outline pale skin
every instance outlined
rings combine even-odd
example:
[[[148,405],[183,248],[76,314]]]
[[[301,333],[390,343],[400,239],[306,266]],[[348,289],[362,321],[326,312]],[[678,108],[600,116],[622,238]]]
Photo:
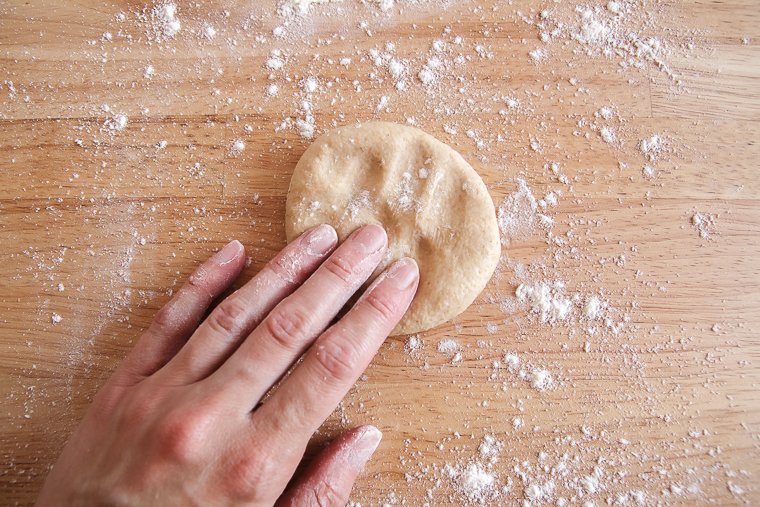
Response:
[[[335,230],[324,224],[308,231],[284,249],[244,286],[218,304],[203,321],[210,304],[236,280],[245,264],[244,246],[233,240],[200,267],[162,310],[100,391],[47,478],[36,505],[215,505],[342,506],[347,502],[353,483],[380,442],[381,432],[373,426],[362,426],[345,432],[320,453],[302,473],[293,478],[310,438],[349,390],[406,311],[416,291],[420,272],[412,259],[398,260],[374,281],[347,313],[335,323],[334,318],[376,269],[387,249],[387,236],[381,227],[370,225],[357,230],[339,246]],[[262,399],[303,354],[303,359],[262,404]]]

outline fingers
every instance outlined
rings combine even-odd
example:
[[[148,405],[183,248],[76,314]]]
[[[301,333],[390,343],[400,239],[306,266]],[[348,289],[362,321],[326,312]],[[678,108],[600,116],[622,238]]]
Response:
[[[287,246],[250,281],[216,307],[189,340],[187,344],[167,366],[167,374],[172,376],[172,381],[189,383],[206,377],[213,371],[238,347],[240,343],[282,299],[290,294],[311,275],[335,247],[338,240],[337,234],[331,226],[323,224],[306,232]]]
[[[263,425],[282,438],[290,439],[296,448],[299,441],[304,447],[312,434],[330,414],[366,367],[382,343],[407,310],[417,288],[419,275],[416,263],[411,259],[401,259],[378,278],[346,315],[319,338],[307,353],[303,361],[271,397],[253,415],[257,419],[257,427]]]
[[[320,333],[326,328],[349,299],[371,274],[383,257],[387,243],[387,237],[384,230],[376,225],[368,225],[359,229],[344,242],[335,251],[300,288],[277,305],[222,367],[214,374],[212,391],[223,387],[234,400],[246,399],[246,403],[240,404],[240,408],[246,412],[251,411],[261,397],[270,389]]]
[[[339,437],[320,453],[304,474],[292,483],[276,503],[276,507],[337,507],[346,505],[354,482],[372,455],[382,439],[382,434],[376,427],[368,425],[352,429]]]
[[[156,315],[153,321],[138,343],[125,360],[121,368],[135,378],[145,377],[154,373],[172,358],[196,328],[211,302],[230,286],[243,269],[245,263],[244,246],[236,240],[228,244],[200,266],[174,296]]]

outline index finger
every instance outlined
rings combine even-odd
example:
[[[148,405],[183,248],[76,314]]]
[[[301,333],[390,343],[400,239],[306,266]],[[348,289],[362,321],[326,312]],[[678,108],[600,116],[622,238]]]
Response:
[[[305,447],[311,436],[335,408],[365,369],[381,345],[409,307],[417,288],[419,277],[418,267],[414,260],[406,258],[398,261],[378,277],[354,306],[341,320],[322,334],[306,354],[303,361],[277,391],[252,416],[257,419],[257,427],[263,424],[282,437]]]

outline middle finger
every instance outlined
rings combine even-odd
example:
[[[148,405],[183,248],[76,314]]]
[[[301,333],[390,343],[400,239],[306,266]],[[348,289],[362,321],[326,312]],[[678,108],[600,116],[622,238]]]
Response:
[[[246,400],[240,408],[246,412],[250,411],[333,319],[350,298],[369,277],[382,259],[387,245],[386,232],[378,225],[367,225],[354,232],[317,270],[300,288],[277,305],[230,358],[208,379],[213,389],[222,388],[228,392],[233,400]]]
[[[337,235],[332,227],[323,224],[306,232],[279,252],[256,276],[218,305],[198,328],[190,339],[164,369],[163,374],[169,384],[193,383],[205,378],[219,367],[249,334],[283,298],[295,291],[319,266],[333,250],[338,240]]]

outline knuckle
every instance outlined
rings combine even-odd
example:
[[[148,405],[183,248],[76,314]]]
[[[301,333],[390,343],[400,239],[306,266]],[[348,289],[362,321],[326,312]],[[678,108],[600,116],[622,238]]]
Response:
[[[323,377],[327,380],[336,383],[341,383],[352,380],[355,375],[358,359],[357,349],[346,340],[339,341],[330,339],[317,346],[316,353],[316,361],[322,371]]]
[[[162,458],[168,461],[180,463],[191,463],[195,462],[201,447],[205,439],[205,430],[208,426],[208,416],[202,411],[188,411],[186,406],[182,411],[174,411],[157,423],[155,434],[157,441],[157,448]]]
[[[232,298],[218,305],[208,317],[208,324],[211,329],[222,334],[229,335],[236,335],[241,329],[245,320],[245,309],[237,302]]]
[[[211,275],[202,265],[197,271],[190,276],[185,286],[182,290],[188,290],[196,293],[205,298],[213,298],[213,294],[210,288],[210,281]]]
[[[160,330],[166,330],[176,328],[177,315],[176,306],[177,305],[176,300],[173,299],[163,306],[155,315],[152,323],[155,329]]]
[[[348,499],[345,495],[341,494],[335,487],[325,480],[320,480],[313,488],[311,491],[311,497],[306,504],[312,507],[339,507],[345,504]]]
[[[264,323],[266,332],[272,337],[277,344],[287,350],[291,350],[295,347],[299,347],[304,341],[311,326],[311,319],[300,309],[295,305],[284,305],[281,307],[277,308],[265,319]]]
[[[354,273],[354,265],[346,257],[336,253],[325,262],[324,266],[326,270],[334,275],[344,282],[350,284],[353,280],[355,276]]]
[[[100,391],[95,394],[92,405],[93,408],[92,413],[96,418],[103,420],[107,420],[115,411],[124,396],[126,389],[120,385],[118,376],[126,376],[123,372],[117,370],[112,377]]]
[[[267,264],[267,268],[271,271],[281,284],[288,286],[295,285],[298,277],[299,264],[291,253],[286,252],[281,256],[272,260]]]
[[[120,418],[122,429],[127,430],[138,427],[146,422],[155,408],[154,398],[142,389],[137,388],[133,394],[127,397],[121,407]]]
[[[268,500],[270,485],[269,478],[273,472],[271,463],[276,461],[266,449],[259,448],[254,452],[247,452],[236,457],[224,471],[225,491],[233,500],[247,502],[258,501],[262,502]]]
[[[393,299],[389,298],[384,298],[377,295],[375,290],[365,296],[365,302],[384,320],[389,321],[397,319],[397,307]]]

